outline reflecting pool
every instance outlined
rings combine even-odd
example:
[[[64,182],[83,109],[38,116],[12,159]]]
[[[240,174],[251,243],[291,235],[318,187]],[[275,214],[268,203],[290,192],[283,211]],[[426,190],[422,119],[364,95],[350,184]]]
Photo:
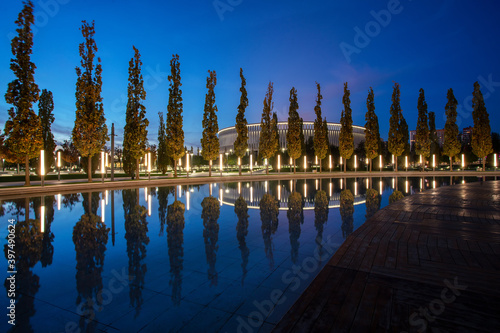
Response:
[[[253,332],[270,330],[298,298],[347,237],[369,217],[396,198],[452,183],[477,181],[476,178],[375,178],[303,180],[208,184],[203,185],[132,189],[44,196],[3,201],[0,210],[0,234],[4,251],[4,292],[1,306],[7,314],[11,299],[15,300],[15,328],[20,332],[91,332],[95,331],[154,332],[176,331],[197,332]],[[4,316],[0,326],[1,332],[13,329]]]

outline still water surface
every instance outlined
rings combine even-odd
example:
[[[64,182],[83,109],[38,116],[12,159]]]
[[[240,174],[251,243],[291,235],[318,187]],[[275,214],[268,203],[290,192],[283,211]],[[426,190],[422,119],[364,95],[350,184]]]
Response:
[[[138,331],[151,332],[181,331],[190,332],[248,332],[269,331],[292,305],[346,238],[369,217],[388,204],[390,196],[396,188],[406,195],[453,183],[476,181],[476,178],[380,178],[334,179],[210,184],[191,186],[144,188],[48,196],[3,201],[1,210],[0,233],[4,255],[5,292],[1,303],[5,313],[11,298],[15,300],[15,327],[9,325],[4,313],[0,326],[1,332],[13,329],[20,332],[134,332]],[[8,262],[9,223],[12,219],[15,227],[14,261]],[[15,271],[15,296],[9,298],[10,283],[8,263],[14,264],[10,270]],[[29,214],[24,211],[29,201]]]

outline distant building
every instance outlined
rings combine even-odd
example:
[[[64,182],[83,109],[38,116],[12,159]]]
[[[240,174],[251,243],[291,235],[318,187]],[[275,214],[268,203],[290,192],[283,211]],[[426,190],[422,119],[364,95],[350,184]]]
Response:
[[[439,146],[442,147],[444,143],[444,129],[437,129],[436,132],[437,137]],[[410,133],[410,145],[412,148],[415,142],[416,130],[411,130]]]
[[[472,135],[473,129],[474,128],[470,126],[462,129],[462,144],[469,145],[471,144]]]

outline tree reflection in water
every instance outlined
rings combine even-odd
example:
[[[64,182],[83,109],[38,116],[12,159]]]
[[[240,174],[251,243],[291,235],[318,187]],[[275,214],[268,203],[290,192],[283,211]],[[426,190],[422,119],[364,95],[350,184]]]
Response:
[[[289,222],[289,233],[291,248],[291,259],[293,263],[296,263],[298,258],[298,252],[300,244],[298,240],[300,236],[301,230],[301,225],[304,221],[303,210],[302,195],[298,192],[292,192],[288,199],[288,208],[287,215]]]
[[[173,192],[172,188],[168,187],[160,187],[158,190],[157,194],[158,198],[158,203],[159,205],[158,210],[160,225],[160,236],[162,236],[164,231],[164,227],[166,222],[166,218],[168,206],[168,198],[169,194]]]
[[[144,281],[147,270],[147,266],[144,262],[146,255],[146,245],[149,244],[149,237],[147,236],[148,228],[148,224],[146,220],[147,211],[144,206],[139,205],[139,196],[138,189],[122,190],[123,205],[125,224],[125,238],[127,242],[127,253],[129,260],[128,266],[129,284],[130,289],[129,291],[130,305],[136,309],[135,318],[139,315],[143,304],[142,291],[144,287]]]
[[[367,189],[365,194],[366,202],[366,216],[365,214],[366,219],[368,219],[374,215],[380,208],[380,196],[377,190],[373,189]]]
[[[41,260],[43,249],[43,240],[44,236],[41,232],[39,219],[29,219],[29,200],[27,197],[24,201],[25,205],[24,214],[27,218],[22,222],[18,221],[15,225],[15,243],[13,248],[9,248],[8,243],[4,245],[4,253],[7,260],[8,258],[9,250],[15,251],[15,268],[8,268],[9,271],[17,271],[15,283],[16,283],[16,291],[15,295],[16,305],[16,325],[9,331],[16,332],[34,332],[30,322],[30,318],[35,315],[36,310],[34,305],[35,297],[40,288],[39,277],[32,272],[32,268]],[[10,289],[10,281],[6,279],[4,285],[7,291]],[[17,211],[21,213],[22,206],[20,204]]]
[[[246,276],[247,272],[248,258],[250,252],[246,244],[246,237],[248,233],[248,208],[246,202],[241,195],[235,202],[235,208],[234,210],[238,218],[237,226],[236,227],[237,233],[237,237],[239,244],[239,248],[241,252],[242,262],[241,266],[242,268],[242,277],[241,284],[244,285],[244,280]]]
[[[393,203],[400,200],[404,198],[404,196],[402,192],[398,190],[394,190],[392,194],[389,197],[389,204]]]
[[[41,210],[40,207],[43,199],[45,208],[45,221],[43,237],[42,244],[42,251],[40,261],[43,267],[51,265],[53,259],[54,249],[53,242],[55,237],[51,230],[51,225],[54,220],[54,214],[55,196],[47,196],[40,198],[34,198],[32,202],[33,204],[33,209],[35,213],[35,218],[40,221],[40,214]]]
[[[202,208],[202,216],[204,229],[203,232],[207,264],[209,265],[208,272],[208,278],[211,285],[217,285],[218,275],[215,267],[216,261],[216,253],[218,249],[218,244],[217,246],[218,239],[219,225],[217,221],[219,217],[220,213],[219,201],[215,198],[210,196],[204,198],[201,204]]]
[[[327,222],[328,218],[329,209],[328,208],[329,199],[325,191],[320,190],[316,193],[314,201],[315,203],[314,207],[315,215],[315,227],[317,231],[316,242],[318,246],[318,252],[320,259],[323,258],[323,248],[322,244],[323,236],[324,224]]]
[[[172,300],[174,305],[176,306],[180,305],[181,297],[182,281],[183,259],[183,232],[185,224],[184,211],[185,213],[185,205],[181,202],[176,200],[172,205],[168,206],[167,219],[167,234],[168,252],[170,263],[170,271],[171,275],[170,284],[172,287]]]
[[[77,311],[80,316],[79,325],[80,329],[84,331],[95,331],[97,323],[95,320],[95,311],[102,311],[102,300],[101,295],[103,287],[101,274],[103,269],[105,251],[110,229],[102,222],[100,217],[95,214],[99,197],[99,193],[88,193],[88,198],[83,197],[83,206],[85,213],[75,225],[73,229],[73,241],[75,246],[76,256],[76,283],[78,296],[76,301],[77,307]]]
[[[274,264],[272,238],[271,236],[276,232],[278,225],[279,205],[278,200],[269,194],[264,194],[259,204],[260,208],[260,213],[262,224],[261,228],[264,241],[266,257],[268,258],[271,270],[274,269]]]
[[[342,225],[341,227],[344,239],[345,238],[350,235],[353,231],[353,224],[354,202],[354,197],[352,193],[349,189],[341,190],[340,199],[340,213],[342,221]]]

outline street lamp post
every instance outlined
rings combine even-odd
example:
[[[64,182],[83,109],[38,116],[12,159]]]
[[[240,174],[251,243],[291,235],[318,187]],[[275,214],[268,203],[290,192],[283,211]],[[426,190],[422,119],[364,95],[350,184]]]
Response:
[[[220,175],[222,178],[223,161],[223,155],[224,154],[220,153],[220,160],[219,165],[220,171]]]
[[[304,174],[306,172],[307,168],[307,157],[308,156],[304,155]]]
[[[148,168],[147,166],[148,174],[148,179],[150,182],[151,168],[151,152],[148,152],[147,154]]]
[[[44,158],[44,152],[43,148],[40,152],[40,165],[41,183],[42,188],[44,185],[45,167]]]
[[[101,173],[102,183],[104,183],[104,175],[105,161],[104,154],[105,154],[103,150],[101,153]],[[89,159],[89,163],[91,163],[91,159]]]
[[[408,156],[405,156],[405,166],[407,172],[408,169]]]
[[[330,153],[329,158],[329,167],[331,173],[332,170],[332,156]]]
[[[190,165],[189,156],[189,152],[186,152],[186,178],[189,178]]]
[[[379,155],[379,167],[381,173],[382,171],[382,155]]]
[[[280,173],[281,169],[281,165],[280,156],[278,153],[277,159],[277,163],[278,173]]]
[[[59,150],[57,153],[57,160],[58,176],[58,181],[60,181],[60,176],[61,160],[61,153]]]
[[[433,161],[432,163],[433,165],[433,171],[435,171],[435,163],[436,163],[435,159],[436,155],[434,153],[432,157]]]
[[[462,171],[464,170],[465,166],[465,158],[463,153],[461,156]]]
[[[250,156],[249,162],[250,160],[249,164],[250,162],[249,166],[250,172],[252,175],[253,165],[253,153],[250,153],[250,154],[249,158]]]
[[[358,156],[354,155],[354,170],[356,173],[357,165],[357,157]]]

